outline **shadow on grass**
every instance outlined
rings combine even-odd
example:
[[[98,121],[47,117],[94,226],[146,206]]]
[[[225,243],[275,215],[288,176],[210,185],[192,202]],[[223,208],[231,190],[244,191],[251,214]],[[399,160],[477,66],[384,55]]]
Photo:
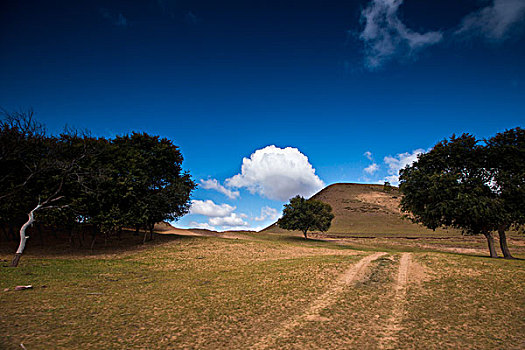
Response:
[[[92,257],[97,257],[107,255],[112,255],[125,254],[137,252],[154,247],[160,247],[174,242],[201,239],[205,237],[180,235],[174,234],[162,234],[154,233],[153,240],[149,240],[143,244],[144,233],[140,231],[139,235],[135,235],[133,231],[124,230],[120,239],[113,237],[105,241],[103,237],[98,237],[92,250],[91,247],[91,237],[87,238],[81,247],[76,240],[74,247],[70,244],[67,238],[63,239],[57,239],[49,237],[43,242],[37,239],[34,241],[28,240],[26,248],[22,257],[22,262],[25,257],[29,258]],[[12,258],[18,246],[18,242],[6,242],[4,241],[0,243],[0,254],[4,260]]]

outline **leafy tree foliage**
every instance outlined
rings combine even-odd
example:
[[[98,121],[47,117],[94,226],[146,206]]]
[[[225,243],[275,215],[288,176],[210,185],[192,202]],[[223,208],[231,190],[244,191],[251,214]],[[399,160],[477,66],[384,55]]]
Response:
[[[126,202],[126,211],[123,217],[134,226],[144,226],[149,230],[151,236],[155,223],[167,220],[173,220],[188,212],[190,204],[188,200],[191,192],[196,187],[187,172],[182,172],[181,166],[183,158],[177,146],[173,145],[172,141],[143,133],[133,133],[129,135],[117,137],[113,142],[117,147],[119,155],[117,165],[117,170],[120,179],[119,190],[122,197]]]
[[[490,169],[492,176],[492,184],[499,201],[499,204],[502,208],[499,222],[498,231],[501,249],[505,258],[513,258],[507,246],[505,231],[512,226],[519,226],[525,224],[525,130],[518,127],[498,134],[486,141],[487,163],[487,168]]]
[[[324,232],[330,228],[331,222],[334,217],[332,213],[332,209],[330,205],[321,201],[312,199],[307,200],[299,195],[290,200],[290,203],[285,205],[282,216],[277,223],[279,227],[288,230],[298,230],[303,232],[305,239],[307,239],[307,232],[313,230],[317,230]]]
[[[403,194],[401,205],[403,210],[412,214],[414,221],[419,222],[432,229],[445,226],[461,229],[466,234],[476,235],[483,234],[487,239],[491,257],[497,257],[492,232],[498,230],[503,233],[510,225],[523,223],[523,210],[519,204],[525,201],[523,189],[524,174],[522,165],[525,161],[523,143],[523,132],[518,128],[495,136],[483,145],[471,135],[465,134],[458,137],[453,136],[436,144],[430,152],[420,155],[417,161],[400,171],[400,189]],[[505,257],[510,257],[505,240],[501,241]]]
[[[175,220],[188,212],[190,204],[190,194],[196,186],[188,173],[182,170],[183,157],[179,149],[172,141],[143,133],[134,133],[113,139],[95,138],[88,134],[69,130],[57,136],[47,136],[44,127],[33,119],[33,112],[5,113],[0,125],[0,224],[7,239],[13,239],[15,229],[20,229],[21,245],[25,246],[25,229],[34,222],[67,232],[72,243],[74,232],[90,230],[92,234],[92,248],[98,235],[102,234],[106,240],[113,234],[119,234],[124,227],[148,230],[151,239],[155,223],[167,220]]]

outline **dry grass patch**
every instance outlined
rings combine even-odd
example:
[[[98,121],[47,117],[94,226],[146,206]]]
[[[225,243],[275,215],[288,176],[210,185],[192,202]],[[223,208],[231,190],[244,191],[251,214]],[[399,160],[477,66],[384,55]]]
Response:
[[[511,261],[455,255],[430,253],[419,255],[418,262],[432,272],[431,279],[419,284],[410,284],[407,296],[407,313],[403,323],[405,331],[401,333],[398,348],[413,348],[415,338],[419,347],[429,349],[456,348],[460,346],[464,349],[494,349],[499,348],[516,349],[525,347],[525,296],[523,292],[525,277],[525,264],[518,260]]]
[[[365,275],[356,283],[346,288],[336,302],[321,312],[319,320],[313,320],[303,323],[301,327],[296,328],[295,332],[288,337],[277,342],[275,348],[284,349],[295,349],[299,348],[312,349],[376,349],[382,332],[382,325],[388,320],[392,306],[393,294],[393,277],[398,261],[397,257],[391,256],[386,256],[378,259],[370,264]]]
[[[9,288],[22,284],[34,284],[35,290],[2,292],[0,296],[3,312],[0,322],[0,337],[2,348],[17,349],[22,342],[28,349],[56,349],[171,348],[241,348],[249,345],[273,327],[266,321],[281,322],[291,313],[298,312],[307,305],[311,296],[324,292],[336,277],[359,257],[355,252],[332,245],[310,242],[310,248],[298,248],[295,243],[234,241],[211,238],[186,238],[132,253],[106,259],[47,259],[26,257],[18,269],[1,269],[0,289]]]
[[[402,240],[377,239],[337,243],[270,234],[245,234],[253,240],[222,239],[211,237],[182,237],[162,240],[133,250],[88,256],[71,252],[61,258],[40,256],[34,252],[25,256],[17,269],[0,268],[0,290],[11,288],[9,292],[0,292],[0,348],[19,349],[22,342],[29,349],[117,349],[164,348],[245,349],[276,333],[276,328],[306,313],[322,295],[330,295],[330,302],[324,304],[309,317],[300,318],[299,325],[271,343],[271,348],[376,349],[382,344],[387,348],[459,348],[484,349],[525,347],[525,297],[523,293],[525,277],[525,261],[496,259],[449,253],[432,252]],[[341,275],[363,258],[378,250],[389,253],[376,260],[350,284],[330,294]],[[407,250],[411,251],[406,291],[396,294],[396,283],[399,270],[399,257]],[[402,311],[395,332],[387,332],[397,305]],[[13,286],[33,284],[34,290],[13,292]],[[3,253],[0,257],[6,259],[11,256]]]

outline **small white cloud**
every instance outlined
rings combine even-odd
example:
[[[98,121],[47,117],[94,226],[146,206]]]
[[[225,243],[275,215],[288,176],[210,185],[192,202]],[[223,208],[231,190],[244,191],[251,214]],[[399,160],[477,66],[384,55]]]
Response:
[[[364,169],[365,172],[371,175],[378,171],[379,169],[379,164],[378,166],[375,162]]]
[[[222,226],[223,228],[230,227],[240,226],[245,227],[249,225],[248,222],[244,221],[242,216],[247,217],[243,214],[240,215],[235,213],[231,213],[229,216],[221,217],[213,217],[209,219],[209,223],[214,226]]]
[[[227,187],[242,188],[246,188],[252,193],[257,193],[265,197],[276,200],[285,201],[296,195],[300,195],[309,197],[324,187],[324,182],[315,174],[315,170],[309,162],[308,158],[296,148],[288,147],[283,149],[272,145],[255,151],[249,158],[244,158],[240,174],[238,174],[226,180]]]
[[[190,209],[190,214],[199,214],[204,215],[210,217],[225,217],[231,214],[236,208],[236,207],[225,204],[217,205],[211,200],[204,200],[206,201],[198,200],[192,200],[192,205]]]
[[[233,191],[229,189],[228,189],[222,185],[215,179],[211,179],[205,180],[201,179],[200,182],[200,186],[205,189],[212,189],[217,191],[225,195],[230,199],[234,199],[238,198],[240,194],[239,191]]]
[[[279,217],[279,213],[276,209],[266,206],[262,208],[261,209],[261,214],[259,217],[255,217],[254,220],[257,221],[263,221],[267,219],[272,220],[274,220],[278,218]]]
[[[365,66],[370,69],[375,69],[381,66],[387,61],[396,56],[413,56],[413,54],[424,47],[438,43],[443,39],[442,33],[436,31],[423,33],[419,33],[407,28],[405,24],[400,20],[397,13],[399,8],[402,4],[404,0],[372,0],[369,4],[361,13],[361,18],[365,25],[363,30],[360,34],[359,39],[362,40],[365,46]]]
[[[212,231],[216,231],[216,228],[212,226],[208,223],[201,223],[193,221],[188,225],[192,228],[203,229],[211,230]]]
[[[369,160],[371,161],[373,160],[372,153],[370,151],[366,151],[363,155]]]
[[[460,27],[455,33],[457,35],[480,35],[490,40],[498,41],[505,39],[511,27],[525,18],[525,1],[521,0],[494,0],[490,5],[485,7],[466,16],[463,20]]]
[[[394,185],[399,185],[399,171],[404,168],[408,165],[410,165],[417,160],[417,156],[422,153],[425,153],[425,150],[421,149],[416,149],[410,153],[408,152],[398,154],[394,157],[390,156],[385,156],[384,161],[388,167],[388,176],[384,179]]]
[[[266,227],[260,227],[242,226],[223,226],[219,231],[219,232],[224,231],[257,231],[257,232],[265,228]]]

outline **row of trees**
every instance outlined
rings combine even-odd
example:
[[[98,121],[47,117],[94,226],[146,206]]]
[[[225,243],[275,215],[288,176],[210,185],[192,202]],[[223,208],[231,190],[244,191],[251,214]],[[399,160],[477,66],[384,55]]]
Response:
[[[481,234],[486,237],[491,257],[497,257],[492,232],[498,232],[501,249],[505,258],[513,258],[507,246],[506,231],[510,228],[525,224],[525,130],[518,127],[498,134],[487,140],[478,140],[470,134],[464,134],[458,137],[453,136],[438,143],[427,153],[419,155],[418,160],[400,172],[400,189],[403,194],[401,205],[404,211],[411,213],[413,219],[432,229],[445,226],[461,229],[465,234],[476,235]]]
[[[20,245],[11,265],[16,266],[25,246],[25,230],[34,222],[58,229],[66,230],[71,235],[80,227],[92,232],[92,246],[97,236],[119,234],[124,226],[143,230],[152,234],[155,223],[176,219],[188,212],[190,204],[190,194],[196,186],[188,173],[182,170],[183,157],[178,147],[170,140],[142,133],[134,133],[109,139],[92,136],[88,133],[67,130],[59,135],[47,135],[44,126],[33,119],[33,112],[5,113],[0,124],[0,225],[6,237],[13,239],[16,231],[20,230]]]

